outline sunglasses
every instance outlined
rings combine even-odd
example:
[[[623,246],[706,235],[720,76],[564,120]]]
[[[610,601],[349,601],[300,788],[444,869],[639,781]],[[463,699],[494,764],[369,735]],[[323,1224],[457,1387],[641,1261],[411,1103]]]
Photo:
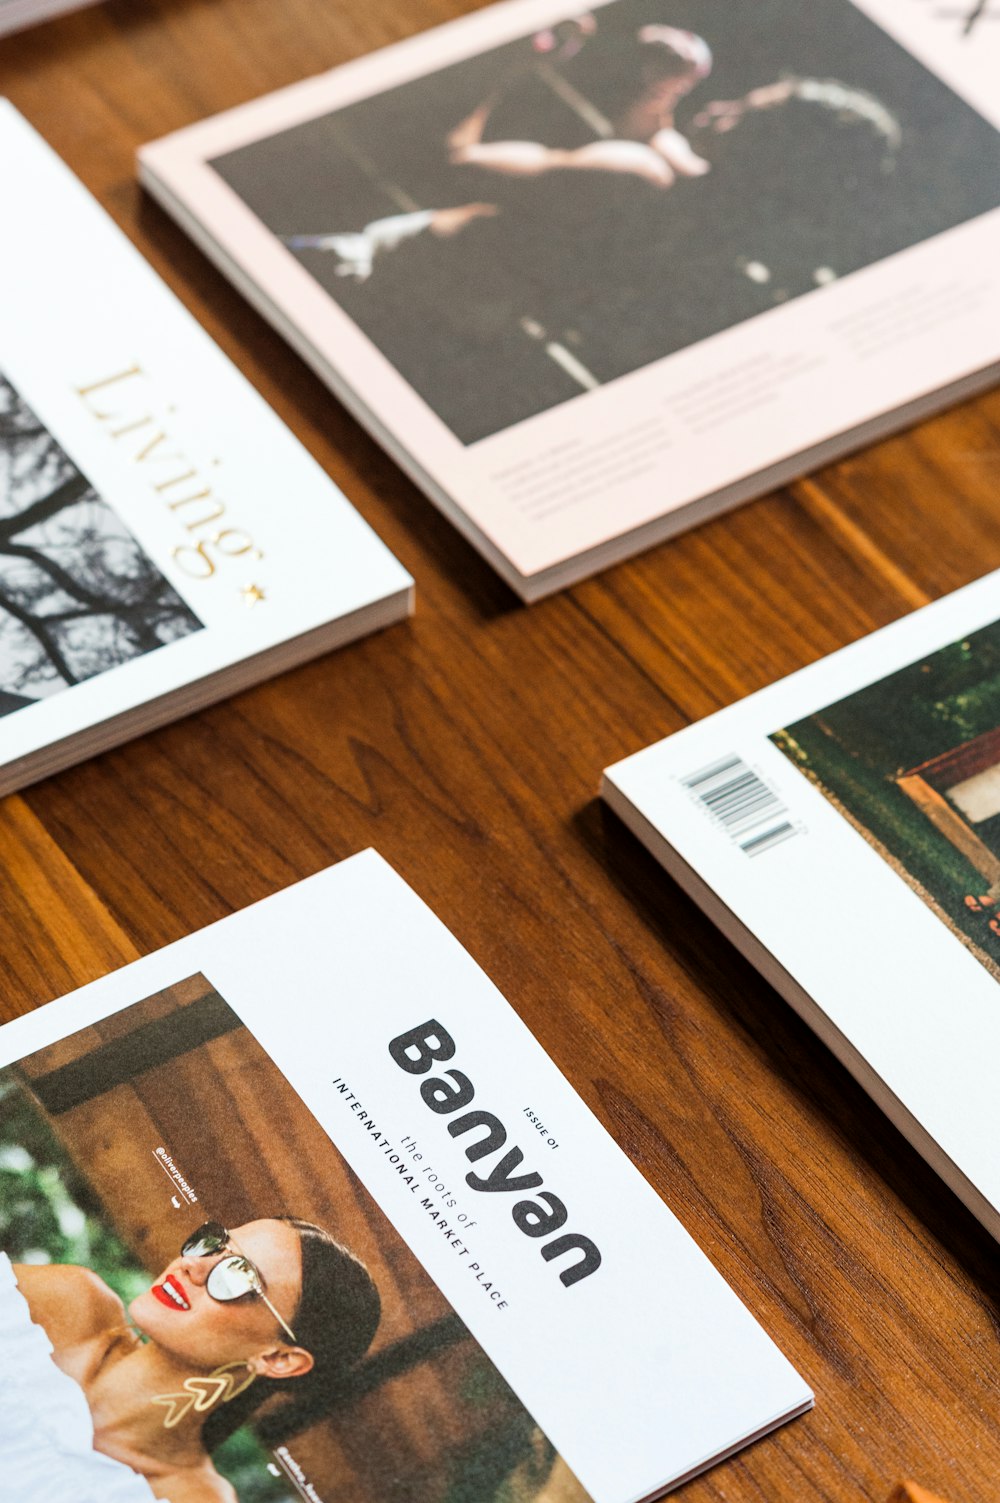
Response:
[[[184,1243],[181,1249],[181,1256],[199,1258],[228,1254],[212,1267],[205,1282],[206,1291],[217,1302],[226,1303],[235,1301],[250,1295],[260,1298],[292,1342],[298,1344],[295,1334],[264,1293],[262,1276],[252,1261],[236,1248],[227,1229],[219,1223],[209,1222],[199,1227]]]

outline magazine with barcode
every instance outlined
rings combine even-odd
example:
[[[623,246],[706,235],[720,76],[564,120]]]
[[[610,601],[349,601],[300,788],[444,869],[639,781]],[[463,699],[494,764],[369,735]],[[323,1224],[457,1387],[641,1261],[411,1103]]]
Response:
[[[24,229],[0,235],[0,795],[409,614],[412,586],[410,578],[327,476],[17,111],[0,100],[0,190],[13,215],[23,211]]]
[[[141,180],[525,599],[535,599],[996,379],[1000,363],[1000,30],[995,5],[908,0],[609,0],[583,8],[562,0],[508,0],[173,134],[140,151]]]
[[[603,796],[645,845],[818,1033],[994,1236],[1000,1239],[1000,1135],[997,1130],[997,1062],[1000,1057],[1000,571],[613,765],[604,773]]]
[[[369,850],[0,1029],[0,1490],[4,1498],[189,1503],[636,1503],[694,1475],[811,1406],[810,1390],[461,946],[382,859]]]

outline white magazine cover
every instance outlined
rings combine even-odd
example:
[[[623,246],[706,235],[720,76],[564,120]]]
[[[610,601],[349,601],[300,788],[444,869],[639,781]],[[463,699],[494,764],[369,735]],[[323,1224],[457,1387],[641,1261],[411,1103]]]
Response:
[[[996,378],[1000,357],[1000,28],[996,3],[943,6],[928,0],[607,0],[584,10],[563,0],[509,0],[168,136],[140,151],[141,179],[525,598],[533,599]]]
[[[93,1474],[120,1485],[122,1503],[183,1491],[183,1503],[238,1497],[241,1503],[350,1500],[354,1503],[637,1503],[694,1474],[812,1405],[809,1389],[600,1124],[467,953],[381,858],[369,850],[0,1029],[0,1351],[0,1473],[21,1497],[82,1498]],[[73,1417],[65,1432],[45,1420],[51,1411]],[[97,1444],[89,1407],[102,1399]],[[66,1347],[90,1357],[73,1371]],[[37,1490],[54,1471],[64,1488]]]
[[[815,1029],[994,1236],[1000,1238],[1000,1123],[997,1084],[1000,1034],[1000,579],[999,571],[614,765],[604,775],[603,795],[635,833]]]
[[[18,30],[31,26],[65,12],[83,8],[96,0],[0,0],[0,36]]]
[[[13,217],[0,240],[0,794],[408,613],[412,586],[408,576],[331,481],[47,146],[8,102],[0,102],[0,189]]]

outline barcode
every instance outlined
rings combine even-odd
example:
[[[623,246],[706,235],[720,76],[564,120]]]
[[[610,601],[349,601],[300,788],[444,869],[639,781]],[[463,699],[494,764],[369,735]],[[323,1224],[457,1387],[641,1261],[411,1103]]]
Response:
[[[798,832],[798,827],[789,817],[789,811],[778,795],[753,768],[737,755],[730,755],[682,778],[682,784],[701,807],[748,856],[755,857],[774,847]]]

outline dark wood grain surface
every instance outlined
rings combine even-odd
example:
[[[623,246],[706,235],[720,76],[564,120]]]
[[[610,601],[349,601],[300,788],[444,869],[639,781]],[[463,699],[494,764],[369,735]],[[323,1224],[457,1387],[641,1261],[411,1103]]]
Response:
[[[681,1490],[686,1503],[881,1503],[904,1476],[957,1503],[1000,1499],[997,1249],[823,1047],[595,800],[602,766],[1000,565],[1000,393],[984,396],[530,609],[524,607],[136,185],[132,153],[145,140],[460,13],[460,0],[110,0],[0,43],[0,86],[73,168],[344,489],[417,579],[416,619],[8,799],[0,807],[0,1013],[10,1018],[370,844],[394,864],[482,964],[613,1134],[815,1388],[816,1411]],[[31,208],[4,204],[2,233],[31,234]],[[670,1276],[648,1249],[649,1279]],[[850,944],[849,914],[828,914]]]

